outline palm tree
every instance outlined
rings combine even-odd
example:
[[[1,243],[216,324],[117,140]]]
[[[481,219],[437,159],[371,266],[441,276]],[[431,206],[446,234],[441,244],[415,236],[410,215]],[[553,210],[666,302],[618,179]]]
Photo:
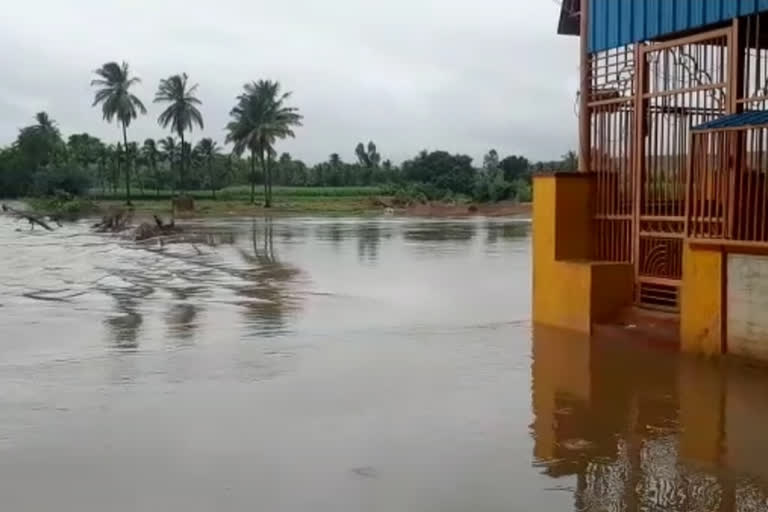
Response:
[[[109,145],[109,155],[111,163],[111,168],[110,179],[112,186],[113,196],[116,196],[118,191],[120,174],[121,169],[122,147],[120,143],[115,144],[117,145]]]
[[[170,104],[158,117],[158,123],[164,128],[171,126],[172,131],[178,135],[181,141],[182,155],[179,169],[180,175],[180,187],[184,187],[184,159],[185,147],[184,134],[186,130],[192,131],[195,124],[203,129],[203,118],[197,106],[203,104],[195,95],[198,84],[188,87],[188,77],[186,73],[177,74],[161,80],[154,99],[155,103],[161,102]]]
[[[144,181],[141,174],[141,169],[142,163],[140,157],[140,151],[137,142],[129,142],[127,146],[127,162],[134,162],[133,169],[132,169],[135,174],[135,177],[139,184],[142,196],[144,193]]]
[[[217,181],[214,175],[213,166],[213,161],[220,153],[220,148],[218,144],[210,138],[202,138],[195,148],[195,152],[205,161],[208,173],[210,188],[211,186],[212,198],[216,199],[216,192]]]
[[[35,119],[37,123],[35,127],[41,135],[52,141],[56,142],[60,141],[61,137],[60,131],[57,126],[57,122],[51,118],[46,112],[42,111],[35,114]]]
[[[156,195],[159,195],[161,184],[161,180],[158,172],[158,168],[157,164],[160,156],[155,140],[151,138],[147,138],[144,142],[141,151],[144,159],[151,170],[155,183]]]
[[[171,172],[173,172],[174,165],[178,161],[179,145],[173,137],[169,136],[164,139],[159,140],[159,144],[162,150],[162,158],[168,161],[168,165]],[[177,184],[177,190],[180,185],[181,184]]]
[[[24,153],[30,156],[35,165],[46,166],[50,164],[59,162],[62,156],[66,156],[66,147],[63,142],[56,122],[45,112],[40,112],[35,115],[36,123],[21,129],[16,141],[15,145],[21,148]]]
[[[237,103],[230,113],[232,119],[227,126],[227,142],[233,142],[235,151],[239,156],[247,149],[251,154],[251,203],[255,203],[255,160],[257,153],[261,164],[264,176],[265,207],[272,207],[272,178],[268,163],[270,158],[276,155],[273,145],[277,140],[295,136],[292,127],[301,125],[302,117],[296,108],[285,106],[285,102],[289,99],[291,92],[280,94],[280,83],[267,80],[261,80],[244,85],[244,92],[237,97]]]
[[[133,119],[136,119],[139,113],[146,114],[146,108],[137,96],[130,92],[131,87],[141,82],[140,78],[130,76],[128,63],[119,64],[115,62],[108,62],[94,72],[99,77],[91,81],[91,86],[99,87],[95,94],[93,106],[102,105],[103,119],[109,122],[116,118],[122,126],[123,140],[123,148],[128,148],[127,129]],[[130,190],[130,170],[126,160],[125,170],[126,190],[126,204],[131,205]]]

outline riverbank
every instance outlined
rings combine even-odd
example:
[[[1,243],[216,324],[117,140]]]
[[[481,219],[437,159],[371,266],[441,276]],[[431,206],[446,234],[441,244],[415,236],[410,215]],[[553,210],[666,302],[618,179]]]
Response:
[[[457,204],[436,202],[425,204],[418,204],[402,207],[388,207],[391,197],[292,197],[290,198],[278,198],[271,209],[264,208],[262,204],[253,204],[240,200],[225,200],[199,199],[195,201],[194,211],[184,212],[176,216],[187,218],[262,215],[268,213],[275,215],[286,214],[359,215],[393,214],[428,217],[462,217],[475,215],[493,217],[530,215],[531,204],[508,201],[496,203],[470,204]],[[140,214],[169,216],[172,212],[171,200],[140,200],[132,202],[135,211]],[[125,206],[121,200],[100,200],[95,203],[102,211]]]

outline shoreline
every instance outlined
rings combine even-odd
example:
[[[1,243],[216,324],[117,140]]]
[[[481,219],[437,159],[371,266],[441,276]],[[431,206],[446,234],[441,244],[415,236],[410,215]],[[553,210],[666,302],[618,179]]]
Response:
[[[272,208],[267,209],[260,205],[254,205],[241,201],[197,199],[194,211],[177,212],[176,217],[180,219],[258,215],[289,215],[304,214],[338,216],[347,215],[398,215],[418,217],[450,218],[479,216],[486,217],[531,216],[532,204],[507,201],[497,203],[453,204],[436,202],[397,208],[387,208],[382,206],[380,201],[369,198],[326,198],[316,199],[298,198],[294,200],[278,200]],[[171,216],[172,212],[170,201],[162,200],[141,200],[133,202],[134,214],[147,215]],[[94,203],[103,211],[124,207],[124,202],[115,200],[99,200]]]

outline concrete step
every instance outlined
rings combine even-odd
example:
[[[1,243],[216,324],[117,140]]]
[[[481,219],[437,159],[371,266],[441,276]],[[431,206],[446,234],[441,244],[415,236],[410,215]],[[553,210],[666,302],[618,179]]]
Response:
[[[636,307],[630,307],[621,311],[613,321],[594,324],[593,329],[593,336],[598,339],[611,340],[625,340],[649,346],[667,348],[677,350],[680,344],[679,333],[679,315],[670,313]]]

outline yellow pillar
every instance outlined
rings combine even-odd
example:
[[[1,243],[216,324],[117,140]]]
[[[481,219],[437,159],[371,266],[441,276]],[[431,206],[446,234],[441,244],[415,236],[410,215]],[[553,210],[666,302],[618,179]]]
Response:
[[[633,279],[633,265],[626,263],[602,262],[592,261],[592,176],[587,173],[558,173],[534,178],[533,232],[533,322],[590,334],[594,321],[608,320],[622,308],[632,303]]]
[[[718,355],[722,354],[723,320],[723,272],[724,258],[721,250],[696,249],[686,242],[683,253],[683,273],[681,290],[680,334],[682,351],[707,355]]]

